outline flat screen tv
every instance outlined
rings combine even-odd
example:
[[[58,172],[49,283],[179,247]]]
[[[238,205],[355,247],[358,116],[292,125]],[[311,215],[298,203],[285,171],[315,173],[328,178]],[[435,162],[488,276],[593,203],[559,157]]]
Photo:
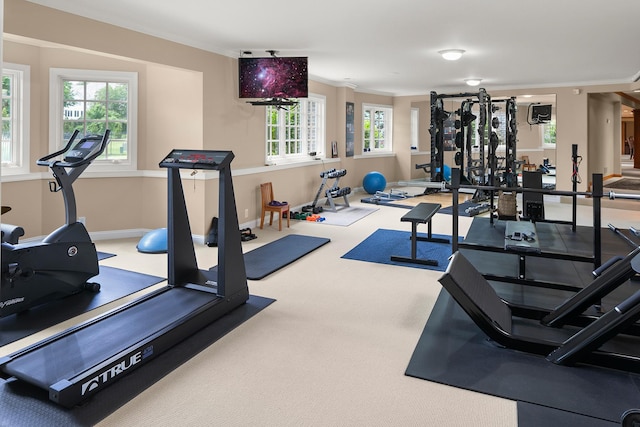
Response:
[[[531,112],[530,123],[537,124],[547,123],[551,121],[552,115],[552,104],[532,104],[530,111]]]
[[[303,98],[308,96],[308,80],[307,57],[265,57],[261,58],[239,58],[239,98],[275,99]]]

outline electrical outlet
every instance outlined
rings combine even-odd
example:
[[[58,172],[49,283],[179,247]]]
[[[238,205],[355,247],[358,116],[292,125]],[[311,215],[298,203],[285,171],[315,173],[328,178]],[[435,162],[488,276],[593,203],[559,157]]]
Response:
[[[244,217],[245,219],[248,218],[249,214],[249,210],[247,209],[245,209],[244,213]]]
[[[86,226],[86,217],[79,217],[78,219],[78,223],[79,222]]]

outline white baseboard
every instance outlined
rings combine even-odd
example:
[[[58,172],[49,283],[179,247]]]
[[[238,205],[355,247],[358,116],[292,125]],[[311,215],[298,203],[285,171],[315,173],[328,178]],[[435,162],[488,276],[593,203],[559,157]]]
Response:
[[[89,232],[92,241],[111,240],[134,238],[140,238],[153,229],[140,228],[136,229],[113,230],[105,231]],[[249,228],[257,228],[259,224],[258,220],[255,219],[238,225],[240,229]],[[38,242],[43,240],[47,236],[37,236],[23,239],[20,239],[20,243],[33,242]],[[192,235],[194,243],[205,245],[205,235]]]
[[[151,230],[149,229],[128,229],[126,230],[111,230],[107,231],[89,232],[90,236],[93,241],[108,240],[120,239],[141,237]]]

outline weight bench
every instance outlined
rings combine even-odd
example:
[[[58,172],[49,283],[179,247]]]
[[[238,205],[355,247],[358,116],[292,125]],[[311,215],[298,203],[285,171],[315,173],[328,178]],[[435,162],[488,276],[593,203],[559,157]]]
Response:
[[[440,209],[441,205],[436,203],[420,203],[403,216],[402,215],[401,222],[411,222],[412,229],[411,232],[411,257],[391,255],[391,261],[414,263],[423,265],[438,266],[437,260],[423,259],[417,258],[417,241],[425,241],[441,243],[450,243],[449,239],[441,238],[432,238],[432,227],[431,220],[434,214]],[[427,237],[417,236],[417,224],[428,224],[428,230]]]

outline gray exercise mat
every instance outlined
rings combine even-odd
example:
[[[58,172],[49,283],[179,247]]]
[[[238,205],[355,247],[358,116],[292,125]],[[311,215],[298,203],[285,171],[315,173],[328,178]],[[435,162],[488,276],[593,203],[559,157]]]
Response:
[[[276,271],[288,265],[324,245],[330,242],[330,239],[318,237],[293,234],[290,234],[275,241],[271,242],[244,254],[245,266],[247,279],[254,280],[259,280]],[[213,266],[210,270],[217,271],[217,266]]]

